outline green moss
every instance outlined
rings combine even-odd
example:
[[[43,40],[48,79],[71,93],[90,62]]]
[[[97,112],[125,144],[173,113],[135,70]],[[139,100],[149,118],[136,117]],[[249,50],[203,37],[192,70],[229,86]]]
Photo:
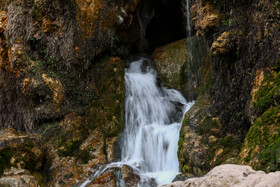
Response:
[[[36,163],[40,162],[40,159],[42,159],[42,155],[37,156],[32,150],[34,148],[34,144],[33,142],[29,143],[27,139],[23,144],[20,145],[15,148],[6,147],[0,151],[0,176],[3,174],[4,170],[9,168],[17,163],[20,163],[21,167],[30,171],[31,172],[35,171],[39,169],[39,170],[42,168],[37,168],[36,169],[37,165]],[[14,160],[13,163],[12,165],[11,160],[12,156]]]
[[[79,153],[79,157],[82,161],[83,164],[87,164],[89,160],[93,159],[94,157],[91,156],[89,151],[87,150],[81,150]]]
[[[216,122],[218,121],[213,120],[211,116],[206,116],[205,118],[201,120],[202,122],[201,126],[200,124],[199,127],[197,129],[197,133],[200,135],[207,135],[205,134],[209,135],[210,132],[211,134],[211,129],[219,127],[218,123]],[[216,134],[214,135],[218,135],[220,134]]]
[[[254,104],[260,114],[272,106],[276,106],[280,101],[280,94],[279,90],[280,86],[280,72],[273,72],[266,74],[259,90],[256,95],[256,101]],[[275,70],[278,70],[277,66],[276,65]]]
[[[37,5],[36,4],[35,0],[33,0],[33,17],[34,21],[36,21],[40,23],[41,23],[42,19],[42,11],[41,11],[39,6]]]
[[[10,162],[12,155],[12,149],[10,148],[6,148],[0,151],[0,176],[2,176],[4,172],[4,171],[6,168],[10,168],[11,166],[11,162]]]
[[[221,140],[221,143],[223,147],[231,147],[235,145],[233,144],[236,144],[235,138],[233,136],[229,135],[230,136],[227,136]]]
[[[235,163],[237,162],[237,158],[242,146],[242,144],[240,143],[238,143],[238,138],[232,135],[227,135],[227,136],[221,139],[219,139],[217,148],[221,148],[223,150],[222,152],[216,159],[215,165],[219,165],[225,163],[230,158],[235,158],[236,161],[233,162]]]
[[[180,153],[183,147],[184,138],[185,138],[183,130],[183,127],[188,124],[189,120],[189,118],[186,114],[185,116],[182,123],[182,127],[180,131],[179,139],[178,144],[178,149],[177,154],[178,160],[180,160],[182,155],[180,154],[182,153]]]
[[[75,156],[78,150],[79,150],[79,146],[81,145],[82,141],[80,140],[76,140],[72,141],[68,144],[65,145],[64,149],[60,150],[58,150],[58,155],[61,156]]]
[[[269,109],[260,117],[255,121],[253,125],[250,129],[247,135],[245,140],[245,144],[243,145],[243,149],[249,150],[248,155],[243,161],[247,162],[252,165],[254,169],[261,169],[268,172],[275,171],[280,169],[280,105]],[[258,148],[258,152],[254,150]]]
[[[180,151],[181,151],[183,147],[184,135],[181,131],[180,134],[178,143],[178,147],[177,156],[180,161],[181,156]]]
[[[36,163],[38,158],[36,158],[36,155],[29,149],[27,149],[24,151],[26,155],[28,155],[26,158],[28,159],[23,161],[25,161],[25,168],[30,171],[31,171],[31,172],[36,170],[36,164],[33,163]]]
[[[114,36],[113,44],[111,48],[111,52],[113,56],[127,57],[129,54],[129,49],[125,46],[123,42],[116,33]]]
[[[98,128],[103,135],[104,138],[115,137],[119,135],[122,130],[124,126],[123,116],[124,110],[124,99],[125,95],[124,78],[124,62],[119,58],[107,58],[96,65],[101,67],[103,71],[101,76],[96,85],[97,95],[97,99],[93,100],[86,114],[87,121],[88,125],[91,129]]]

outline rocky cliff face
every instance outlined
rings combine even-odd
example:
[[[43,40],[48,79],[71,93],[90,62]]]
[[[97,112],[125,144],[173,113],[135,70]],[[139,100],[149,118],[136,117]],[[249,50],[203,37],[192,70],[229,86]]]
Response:
[[[90,102],[95,96],[95,89],[90,85],[98,79],[98,74],[94,72],[93,66],[97,60],[93,59],[99,54],[109,49],[114,45],[114,37],[116,37],[116,32],[126,32],[127,30],[124,21],[135,11],[138,1],[132,3],[120,2],[113,4],[108,1],[89,1],[85,2],[81,1],[36,1],[28,0],[26,1],[3,1],[1,7],[1,66],[1,110],[2,111],[0,118],[1,127],[13,127],[19,130],[29,131],[33,131],[35,127],[47,121],[59,120],[66,114],[72,111],[83,113]],[[135,37],[137,41],[137,33]]]
[[[224,163],[250,164],[254,169],[261,169],[268,172],[280,170],[279,155],[279,94],[279,48],[280,44],[279,26],[280,4],[279,0],[241,1],[221,1],[191,0],[191,10],[194,36],[185,39],[185,31],[183,22],[184,2],[164,0],[119,0],[115,1],[103,0],[5,0],[0,2],[0,127],[1,131],[0,164],[1,184],[20,184],[23,179],[33,185],[49,185],[58,186],[78,184],[92,174],[90,169],[118,159],[118,137],[123,128],[124,76],[124,58],[133,53],[145,53],[151,55],[156,64],[162,84],[180,90],[188,100],[196,100],[196,104],[185,116],[181,129],[178,154],[181,170],[201,176],[217,165]],[[137,184],[138,176],[128,175],[134,179],[133,185]],[[106,180],[115,174],[108,172]],[[20,132],[5,128],[13,128]],[[34,167],[29,164],[36,163]]]
[[[20,149],[25,145],[6,145],[1,152],[1,162],[9,164],[1,166],[1,177],[12,166],[25,171],[13,175],[21,176],[26,175],[35,180],[34,185],[45,184],[57,186],[74,184],[89,176],[91,168],[103,163],[114,160],[118,157],[113,151],[118,149],[116,141],[123,127],[124,79],[124,61],[117,57],[108,57],[113,54],[109,49],[116,46],[115,40],[117,33],[125,33],[130,29],[138,29],[133,26],[128,26],[136,11],[138,1],[130,2],[120,1],[113,3],[109,1],[38,1],[29,0],[25,1],[1,1],[0,22],[0,51],[1,55],[0,66],[0,129],[11,127],[19,131],[39,134],[41,144],[46,145],[39,150],[43,152],[40,156],[41,165],[35,170],[29,168],[25,162],[33,162],[24,159],[29,151],[28,147],[21,152],[6,152],[6,150]],[[23,165],[20,169],[13,159],[14,153],[23,156],[16,160],[23,160]],[[134,34],[134,41],[127,41],[127,46],[136,41],[140,35]],[[3,185],[16,184],[16,182],[8,183],[5,179]],[[25,135],[28,140],[32,135]],[[38,147],[38,141],[33,145]]]
[[[209,85],[203,93],[198,95],[195,106],[186,114],[181,131],[178,154],[181,166],[181,170],[199,175],[203,174],[216,165],[223,163],[236,163],[249,164],[255,169],[261,169],[268,172],[279,170],[279,155],[275,152],[279,151],[278,141],[279,135],[278,131],[279,125],[279,100],[278,96],[279,86],[277,82],[279,51],[279,33],[278,29],[279,23],[275,20],[279,19],[279,1],[263,1],[255,2],[251,1],[233,2],[227,2],[217,1],[213,2],[203,1],[195,1],[191,8],[192,14],[197,36],[205,38],[209,45],[211,60],[210,73],[208,77]],[[215,128],[215,123],[220,124],[220,129]],[[202,87],[208,83],[201,80]]]

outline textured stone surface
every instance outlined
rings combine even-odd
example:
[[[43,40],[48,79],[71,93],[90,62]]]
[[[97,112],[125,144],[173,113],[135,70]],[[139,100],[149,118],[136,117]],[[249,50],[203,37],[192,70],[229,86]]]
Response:
[[[228,32],[224,32],[222,35],[218,37],[216,41],[213,42],[210,50],[213,54],[214,55],[222,55],[228,53],[232,50],[233,50],[236,45],[237,40],[242,36],[242,31],[238,30],[232,30]]]
[[[42,182],[42,178],[43,178],[41,174],[44,168],[44,161],[45,157],[44,152],[45,148],[44,146],[44,142],[41,137],[37,135],[21,133],[14,130],[10,128],[0,131],[0,186],[12,186],[14,187],[19,186],[34,187],[39,185],[39,182]]]
[[[208,1],[204,3],[201,1],[196,1],[196,2],[191,8],[192,18],[193,16],[192,20],[195,24],[195,28],[197,29],[197,33],[195,34],[199,35],[203,33],[204,32],[212,32],[215,28],[219,27],[221,19],[221,16],[218,9],[213,5],[213,3]]]
[[[101,1],[97,0],[78,1],[67,0],[63,1],[57,0],[44,0],[38,1],[25,0],[21,1],[1,1],[0,18],[0,85],[1,89],[0,96],[0,117],[1,129],[11,127],[16,129],[30,132],[47,121],[58,121],[68,113],[75,112],[84,113],[87,107],[96,96],[96,91],[92,84],[97,82],[102,68],[95,69],[94,65],[100,61],[94,57],[102,52],[112,50],[110,53],[118,54],[117,49],[120,49],[121,42],[126,43],[129,52],[129,45],[137,42],[140,36],[134,33],[141,28],[139,28],[136,10],[140,1],[138,0],[126,2],[121,0],[114,3],[108,0]],[[129,37],[128,30],[135,30]],[[116,40],[122,41],[116,44]],[[120,18],[123,22],[119,23]]]
[[[29,170],[30,172],[37,171],[42,171],[43,167],[43,162],[44,154],[43,150],[44,150],[42,137],[38,135],[26,134],[17,132],[13,129],[5,129],[0,132],[0,177],[8,168],[15,167]]]
[[[250,166],[232,165],[226,164],[228,165],[224,165],[218,166],[213,169],[203,177],[199,178],[195,178],[189,179],[183,182],[175,182],[171,184],[164,185],[161,187],[197,187],[202,186],[229,187],[262,187],[267,186],[272,187],[276,187],[280,186],[280,172],[269,173],[267,174],[262,171],[257,171],[253,170]]]
[[[74,112],[67,114],[61,122],[57,125],[54,124],[48,125],[41,129],[44,136],[53,135],[49,140],[48,138],[50,161],[51,159],[49,174],[50,181],[47,185],[61,186],[66,185],[76,185],[81,183],[91,175],[93,168],[97,169],[100,165],[104,165],[117,159],[119,155],[119,150],[117,145],[117,141],[124,124],[123,123],[124,88],[124,62],[119,58],[105,58],[96,63],[95,69],[99,71],[99,79],[91,85],[96,91],[96,97],[91,103],[87,109],[84,116],[81,116]]]
[[[182,65],[186,62],[188,53],[187,48],[187,39],[183,39],[178,41],[177,41],[167,45],[157,48],[154,52],[152,57],[156,65],[157,70],[159,78],[161,79],[163,85],[166,86],[171,87],[178,90],[180,89],[180,80],[181,82],[180,72]]]
[[[37,180],[29,171],[22,169],[11,168],[9,171],[5,172],[3,176],[0,179],[0,186],[16,187],[20,186],[21,187],[38,187],[40,186],[38,181]]]
[[[162,85],[176,89],[180,91],[184,96],[187,100],[191,101],[195,99],[198,95],[200,82],[202,78],[208,76],[209,72],[211,69],[209,66],[208,49],[204,39],[200,38],[194,36],[187,39],[183,39],[166,45],[155,49],[152,57],[155,62],[159,78],[160,78]]]
[[[210,100],[206,98],[199,97],[196,101],[195,105],[185,114],[180,133],[178,153],[178,157],[180,165],[180,170],[184,172],[188,172],[193,174],[196,176],[201,176],[205,174],[212,168],[223,163],[236,163],[238,154],[240,150],[241,144],[236,143],[237,141],[235,136],[229,134],[225,137],[221,137],[221,124],[219,118],[213,116],[210,110]]]
[[[140,176],[134,173],[133,174],[133,170],[130,166],[126,165],[124,165],[120,167],[113,167],[108,169],[100,176],[94,179],[88,186],[91,187],[116,187],[122,184],[125,184],[125,186],[130,187],[137,187],[140,180]]]

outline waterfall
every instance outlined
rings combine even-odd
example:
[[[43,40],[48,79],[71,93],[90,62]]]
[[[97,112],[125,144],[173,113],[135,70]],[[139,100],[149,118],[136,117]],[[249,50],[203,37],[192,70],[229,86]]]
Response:
[[[141,173],[156,179],[158,184],[159,185],[171,182],[179,172],[179,165],[177,157],[178,141],[181,122],[184,112],[175,119],[172,119],[173,115],[179,112],[178,107],[181,103],[182,109],[189,109],[192,105],[187,103],[183,96],[177,91],[173,89],[161,88],[157,86],[156,71],[149,66],[143,69],[143,63],[144,59],[139,59],[139,60],[131,63],[125,74],[126,95],[125,108],[125,122],[124,143],[122,147],[122,161],[139,169]]]
[[[107,169],[111,167],[120,167],[125,164],[133,168],[134,172],[140,176],[141,180],[138,186],[154,186],[148,181],[156,181],[157,185],[163,185],[171,182],[179,172],[179,164],[177,155],[179,135],[182,119],[185,112],[190,109],[194,103],[187,103],[183,96],[177,91],[173,89],[169,89],[159,86],[157,82],[157,74],[154,68],[146,63],[147,59],[141,58],[130,64],[129,68],[126,69],[125,76],[126,95],[125,98],[125,128],[122,134],[122,140],[121,161],[116,163],[112,163],[103,169],[95,173],[93,178],[101,174]],[[85,186],[94,179],[89,179],[80,186]],[[123,184],[119,186],[125,186]]]
[[[187,37],[191,37],[192,35],[192,26],[191,21],[190,6],[190,0],[185,0],[185,11],[186,25]]]

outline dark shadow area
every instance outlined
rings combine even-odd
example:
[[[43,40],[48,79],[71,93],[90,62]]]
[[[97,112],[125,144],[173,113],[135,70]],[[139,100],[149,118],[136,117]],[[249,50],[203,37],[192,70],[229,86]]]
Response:
[[[181,0],[153,0],[155,5],[156,5],[154,9],[155,12],[153,17],[148,24],[146,30],[146,39],[148,42],[148,53],[152,53],[155,48],[172,42],[183,38],[186,36],[185,29],[182,23],[184,22],[182,9],[181,4]]]

